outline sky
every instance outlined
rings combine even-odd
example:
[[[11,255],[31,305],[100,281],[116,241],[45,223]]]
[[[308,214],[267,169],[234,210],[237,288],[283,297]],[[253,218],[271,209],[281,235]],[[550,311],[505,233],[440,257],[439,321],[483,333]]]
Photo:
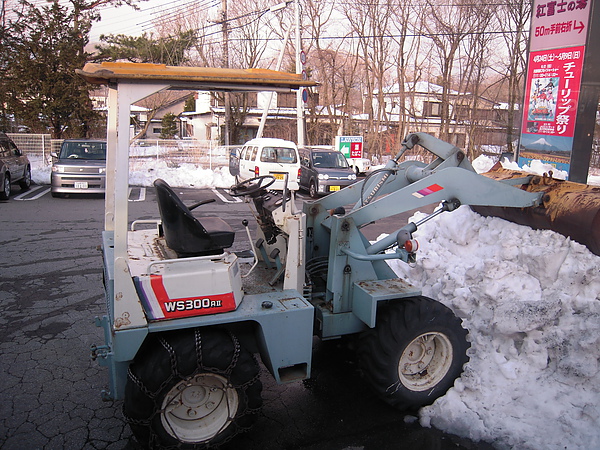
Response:
[[[152,21],[158,17],[164,15],[168,16],[178,10],[182,10],[193,5],[201,9],[213,7],[220,4],[220,0],[150,0],[136,2],[139,10],[135,11],[132,7],[125,5],[118,7],[111,6],[100,9],[101,16],[101,20],[93,24],[90,36],[90,43],[99,42],[99,38],[101,34],[123,34],[132,36],[136,36],[140,35],[144,32],[151,32],[153,28]]]
[[[450,390],[431,405],[420,409],[418,416],[407,419],[476,441],[484,441],[499,449],[540,450],[587,450],[600,448],[600,259],[582,245],[550,230],[536,230],[492,217],[485,218],[463,206],[454,212],[442,214],[421,226],[414,235],[420,244],[416,263],[410,266],[398,261],[388,262],[398,275],[407,278],[427,295],[450,307],[469,331],[469,360],[461,377]],[[211,171],[183,165],[175,169],[153,164],[149,166],[136,166],[130,176],[130,184],[149,186],[155,178],[161,177],[175,187],[226,187],[234,183],[226,168]],[[38,165],[33,170],[34,182],[49,182],[49,170]],[[479,172],[488,170],[494,162],[490,158],[480,157],[472,163]],[[537,173],[548,171],[549,167],[538,162],[522,169]],[[600,185],[600,176],[593,176],[588,182]],[[417,213],[414,222],[424,215]]]

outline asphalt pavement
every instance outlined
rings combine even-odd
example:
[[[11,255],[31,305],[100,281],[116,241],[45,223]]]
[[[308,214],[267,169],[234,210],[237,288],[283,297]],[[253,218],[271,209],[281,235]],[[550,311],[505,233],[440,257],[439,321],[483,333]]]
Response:
[[[90,345],[103,344],[102,331],[94,325],[94,317],[105,314],[105,301],[102,283],[102,261],[98,247],[103,226],[103,199],[99,197],[53,198],[37,185],[26,197],[17,198],[18,194],[0,203],[0,417],[0,446],[3,450],[54,449],[139,449],[122,415],[121,402],[103,402],[99,393],[108,386],[107,370],[90,359]],[[361,378],[350,340],[316,343],[312,377],[307,380],[280,386],[275,383],[266,369],[262,369],[264,407],[254,428],[227,444],[224,449],[262,450],[455,449],[492,449],[487,443],[476,443],[420,426],[414,415],[406,415],[388,407],[373,396]],[[206,206],[231,221],[238,234],[237,239],[243,239],[242,218],[248,216],[244,204],[227,204],[210,190],[188,192],[189,202],[216,197],[218,202]],[[142,219],[156,218],[158,213],[151,192],[147,194],[138,189],[130,196],[130,217]]]

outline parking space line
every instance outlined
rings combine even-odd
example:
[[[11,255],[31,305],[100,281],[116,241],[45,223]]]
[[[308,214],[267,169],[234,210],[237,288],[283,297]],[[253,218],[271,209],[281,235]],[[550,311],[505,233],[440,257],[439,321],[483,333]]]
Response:
[[[146,197],[146,188],[144,187],[140,187],[139,190],[139,195],[137,199],[129,199],[129,195],[130,196],[133,189],[131,186],[129,189],[128,196],[128,200],[132,202],[140,202],[145,201]]]
[[[231,197],[231,200],[226,198],[226,197],[219,193],[217,189],[212,189],[212,192],[220,199],[225,203],[241,203],[242,201],[240,198],[236,197]]]
[[[14,197],[13,200],[22,201],[28,201],[35,200],[41,197],[50,191],[50,188],[45,186],[38,186],[34,188],[20,194]],[[30,196],[39,190],[43,191],[33,196]]]

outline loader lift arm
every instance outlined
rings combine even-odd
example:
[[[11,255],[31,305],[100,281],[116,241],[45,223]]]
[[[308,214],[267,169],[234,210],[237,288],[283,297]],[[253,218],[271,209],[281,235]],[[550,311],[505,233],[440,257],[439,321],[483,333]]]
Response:
[[[321,266],[326,265],[326,279],[321,308],[321,320],[339,322],[337,326],[323,326],[327,337],[358,330],[363,325],[374,326],[378,301],[389,299],[397,288],[396,275],[383,260],[395,258],[408,262],[415,261],[415,255],[410,246],[405,247],[405,242],[412,240],[412,234],[422,222],[461,205],[483,205],[525,207],[538,205],[543,194],[526,192],[506,182],[498,182],[477,174],[460,149],[425,133],[414,133],[407,136],[398,154],[382,169],[376,171],[365,179],[329,196],[304,205],[307,221],[307,269],[312,261],[321,261]],[[421,222],[405,224],[376,243],[369,242],[359,229],[377,220],[436,203],[441,203],[440,209]],[[356,292],[364,288],[364,284],[377,281],[380,292],[388,289],[383,285],[396,283],[387,296],[367,295],[367,305],[360,306],[356,300]],[[428,165],[418,161],[399,161],[404,152],[418,144],[437,157]],[[397,292],[397,297],[420,295],[420,291],[411,285]],[[353,318],[337,319],[332,317],[336,315],[352,314]],[[395,253],[384,252],[391,247],[397,247]],[[358,311],[362,308],[370,311],[366,315]],[[353,205],[348,212],[344,209],[346,205]],[[360,316],[360,322],[353,319]]]

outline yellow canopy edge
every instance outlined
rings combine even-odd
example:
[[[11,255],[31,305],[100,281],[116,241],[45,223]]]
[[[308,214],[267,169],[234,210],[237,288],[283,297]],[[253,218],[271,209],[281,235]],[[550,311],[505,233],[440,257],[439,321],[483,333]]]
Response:
[[[258,86],[295,89],[307,86],[316,86],[315,82],[302,79],[302,75],[264,69],[234,69],[201,67],[169,66],[162,64],[157,64],[122,62],[105,62],[101,63],[87,63],[83,69],[76,69],[77,74],[89,82],[95,84],[106,84],[110,81],[127,80],[132,80],[164,82],[187,82],[211,85],[213,84],[237,86]]]

